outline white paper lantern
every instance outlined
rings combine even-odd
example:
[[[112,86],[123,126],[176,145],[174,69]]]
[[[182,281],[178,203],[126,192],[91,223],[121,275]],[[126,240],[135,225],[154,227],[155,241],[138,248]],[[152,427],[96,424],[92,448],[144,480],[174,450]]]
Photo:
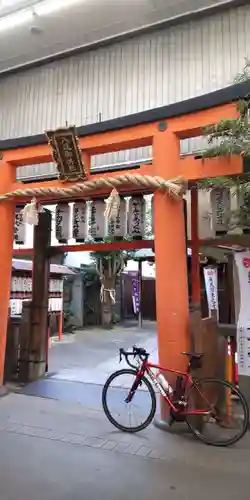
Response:
[[[84,242],[87,237],[88,226],[87,223],[87,204],[84,200],[83,202],[76,202],[73,207],[73,237],[76,241],[77,242]]]
[[[23,287],[22,283],[22,279],[21,277],[17,277],[17,283],[16,281],[17,285],[16,290],[18,292],[22,292],[23,290],[22,285]]]
[[[132,196],[129,202],[128,223],[129,235],[134,238],[143,238],[145,231],[145,201],[142,195]]]
[[[104,238],[105,236],[105,218],[104,214],[106,206],[104,201],[102,200],[93,200],[91,206],[90,228],[90,234],[94,239],[99,240]]]
[[[16,206],[15,216],[14,227],[14,240],[16,244],[20,245],[25,243],[26,231],[26,226],[23,219],[23,215],[22,211],[24,207],[22,206]]]
[[[11,282],[11,291],[13,292],[17,292],[18,290],[18,288],[17,277],[13,276],[15,277],[12,277]]]
[[[120,237],[124,237],[126,234],[126,202],[124,199],[120,199],[120,205],[118,210],[118,214],[115,221],[111,220],[108,223],[108,234],[109,236]]]
[[[22,291],[24,292],[28,292],[29,290],[28,278],[24,277],[22,280]]]
[[[22,312],[22,300],[20,299],[10,299],[9,304],[11,317],[20,316]]]
[[[231,212],[231,194],[229,188],[223,188],[219,187],[211,190],[211,194],[212,220],[212,226],[214,234],[226,233],[229,229],[230,218]]]
[[[61,203],[57,205],[56,210],[56,237],[59,243],[67,243],[69,238],[70,238],[70,206],[65,203]]]

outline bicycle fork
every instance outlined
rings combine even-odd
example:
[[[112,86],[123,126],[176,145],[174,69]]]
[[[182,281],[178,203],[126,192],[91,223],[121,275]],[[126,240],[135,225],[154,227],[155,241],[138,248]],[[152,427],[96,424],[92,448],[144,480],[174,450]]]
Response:
[[[133,383],[128,395],[125,399],[125,403],[129,403],[131,402],[138,387],[142,384],[141,379],[143,375],[142,370],[138,371],[135,381]]]

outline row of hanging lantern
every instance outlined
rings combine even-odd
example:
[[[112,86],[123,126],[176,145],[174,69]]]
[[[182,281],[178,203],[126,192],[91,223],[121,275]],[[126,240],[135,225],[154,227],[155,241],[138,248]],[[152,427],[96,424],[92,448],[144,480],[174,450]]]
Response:
[[[58,203],[56,207],[55,216],[55,236],[59,243],[66,243],[72,238],[78,243],[84,242],[90,238],[97,241],[102,240],[107,237],[123,238],[129,235],[133,239],[139,239],[144,237],[148,219],[146,221],[146,200],[143,195],[136,195],[129,198],[120,197],[119,208],[115,219],[109,219],[105,214],[106,202],[102,199],[95,199],[90,202],[84,200],[69,204],[67,203]],[[211,225],[212,232],[214,236],[219,236],[227,233],[230,227],[232,213],[231,208],[231,192],[229,188],[225,187],[217,187],[212,189],[210,193]],[[20,245],[25,243],[26,231],[26,225],[23,219],[22,206],[16,206],[14,238],[16,244]],[[153,198],[152,196],[151,211],[151,226],[153,231]]]
[[[13,275],[11,281],[11,293],[14,294],[21,294],[25,295],[25,293],[31,293],[32,291],[32,277],[28,276],[17,276]],[[61,279],[54,279],[50,278],[49,283],[49,293],[57,295],[58,294],[62,294],[63,292],[63,280]]]
[[[59,243],[65,243],[71,238],[71,233],[77,243],[83,242],[90,237],[94,240],[98,241],[102,240],[106,237],[113,237],[122,238],[128,235],[132,238],[143,238],[145,231],[145,218],[146,210],[144,197],[141,195],[132,197],[128,200],[121,198],[117,215],[114,220],[109,220],[105,215],[105,201],[100,199],[95,199],[88,203],[84,201],[74,203],[72,218],[69,204],[58,204],[56,208],[56,237]],[[71,230],[71,219],[72,221],[72,233]]]
[[[14,275],[11,280],[11,284],[10,297],[9,304],[11,317],[19,316],[22,314],[23,302],[26,300],[30,300],[32,295],[32,280],[31,276],[18,276]],[[49,311],[54,312],[59,312],[63,310],[63,279],[56,279],[50,278],[49,283],[49,300],[48,307]]]
[[[57,204],[55,212],[55,236],[59,243],[66,243],[72,238],[78,243],[83,242],[90,238],[97,241],[102,240],[107,237],[125,238],[128,234],[133,239],[142,238],[145,236],[146,218],[146,201],[143,195],[138,195],[128,198],[120,197],[119,206],[115,219],[110,219],[105,215],[106,203],[104,199],[94,199],[90,202],[84,200],[69,204],[64,202]],[[15,243],[20,245],[25,243],[26,231],[26,226],[23,219],[22,211],[23,207],[19,206],[16,208],[14,238]]]

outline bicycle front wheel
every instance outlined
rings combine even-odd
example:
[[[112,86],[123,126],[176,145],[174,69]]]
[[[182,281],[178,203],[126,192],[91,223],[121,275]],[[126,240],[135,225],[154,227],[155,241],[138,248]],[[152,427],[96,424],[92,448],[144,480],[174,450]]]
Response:
[[[112,374],[107,380],[103,388],[102,395],[102,403],[105,414],[109,420],[115,427],[124,432],[128,432],[133,433],[141,431],[149,425],[153,419],[156,411],[156,398],[154,390],[152,386],[145,376],[140,379],[140,383],[137,388],[137,374],[136,370],[128,369],[122,369]],[[132,398],[129,402],[127,399],[132,387],[136,388]]]
[[[224,447],[234,444],[242,438],[248,429],[249,423],[249,411],[247,403],[242,393],[234,386],[226,381],[215,379],[202,379],[200,380],[195,380],[188,393],[186,398],[187,404],[187,411],[204,411],[204,414],[199,414],[187,415],[186,422],[195,435],[205,443],[209,445]]]

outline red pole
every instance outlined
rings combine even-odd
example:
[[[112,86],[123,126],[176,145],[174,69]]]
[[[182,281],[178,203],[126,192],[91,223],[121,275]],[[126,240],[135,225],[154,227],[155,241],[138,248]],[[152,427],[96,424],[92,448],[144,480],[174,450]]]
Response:
[[[50,333],[50,324],[48,324],[47,334],[46,349],[46,360],[45,371],[47,374],[48,370],[48,366],[49,350]],[[49,316],[48,319],[49,321]]]
[[[236,347],[236,343],[234,338],[231,338],[230,341],[231,348],[232,366],[233,382],[236,386],[238,384],[238,380],[237,365],[235,361]]]
[[[59,320],[58,324],[59,322],[58,329],[58,340],[62,340],[63,328],[63,315],[62,311],[60,311],[59,316]]]

